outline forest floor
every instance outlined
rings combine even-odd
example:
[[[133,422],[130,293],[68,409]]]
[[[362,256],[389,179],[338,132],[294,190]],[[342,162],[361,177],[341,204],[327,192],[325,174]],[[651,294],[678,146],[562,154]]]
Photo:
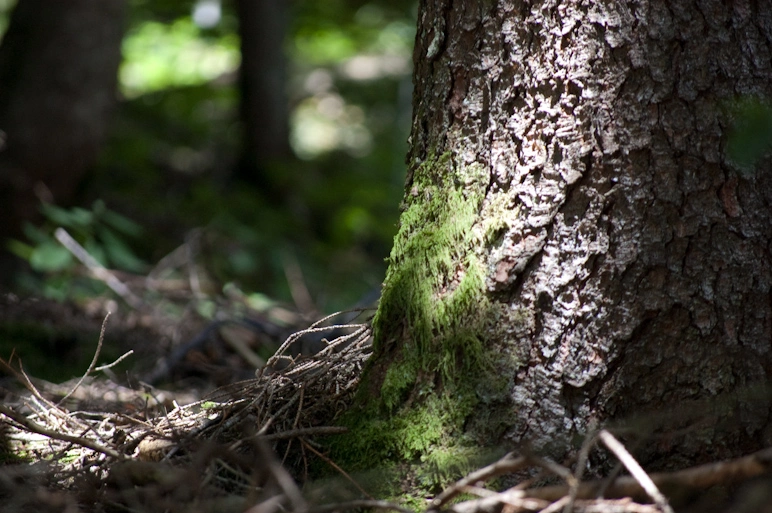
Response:
[[[296,309],[275,304],[263,310],[246,309],[235,298],[215,300],[218,313],[207,318],[197,314],[192,293],[150,307],[130,308],[113,300],[95,299],[84,306],[0,294],[0,329],[3,341],[0,380],[0,496],[3,512],[246,512],[255,513],[366,510],[482,512],[568,511],[638,513],[661,511],[772,511],[772,449],[741,458],[666,474],[647,475],[611,433],[601,429],[589,435],[572,468],[583,469],[589,451],[602,444],[615,455],[629,474],[598,481],[582,479],[582,472],[528,453],[509,454],[445,487],[420,497],[374,497],[324,453],[324,440],[341,432],[334,418],[351,404],[358,380],[371,351],[370,310],[335,316],[313,323]],[[525,477],[518,486],[497,490],[497,478],[507,475]],[[58,377],[78,366],[80,377],[55,381],[36,378],[36,372]]]

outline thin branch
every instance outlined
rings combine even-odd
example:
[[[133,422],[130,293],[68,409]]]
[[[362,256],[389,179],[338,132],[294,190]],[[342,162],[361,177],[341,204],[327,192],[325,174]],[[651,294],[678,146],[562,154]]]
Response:
[[[597,421],[593,418],[588,425],[588,431],[579,453],[574,474],[574,480],[569,482],[569,499],[564,508],[562,513],[572,513],[575,500],[584,470],[590,452],[596,441]]]
[[[650,475],[651,480],[659,487],[684,486],[696,489],[705,489],[716,485],[742,481],[772,471],[772,446],[742,458],[693,467],[669,473],[655,473]],[[629,476],[622,476],[613,481],[606,492],[606,497],[632,497],[639,496],[645,492],[638,481],[634,478]],[[528,489],[524,491],[528,496],[550,500],[556,500],[566,494],[569,488],[564,485]],[[577,498],[584,499],[593,499],[604,482],[604,480],[582,482],[577,493]]]
[[[117,365],[130,356],[133,355],[134,351],[130,350],[113,362],[112,363],[100,366],[94,368],[95,371],[104,371],[109,369]]]
[[[106,327],[107,322],[111,314],[112,313],[108,311],[103,321],[101,328],[97,346],[94,355],[90,364],[86,371],[72,389],[61,399],[55,404],[58,406],[62,405],[64,401],[70,397],[81,385],[86,378],[94,369],[102,349]]]
[[[310,292],[307,287],[301,268],[297,260],[293,254],[290,254],[285,257],[284,264],[284,269],[285,275],[290,291],[293,300],[298,309],[304,316],[309,317],[313,316],[317,311]]]
[[[371,500],[375,500],[372,496],[365,491],[352,477],[330,459],[314,448],[305,440],[302,438],[300,438],[302,445],[322,459],[331,466],[337,471],[346,479],[350,482],[366,497]]]
[[[265,435],[261,435],[260,438],[267,441],[279,440],[318,435],[342,434],[347,432],[348,428],[336,426],[322,426],[318,427],[302,428]]]
[[[529,461],[528,457],[514,457],[514,453],[508,453],[496,462],[483,468],[471,473],[440,493],[430,504],[429,509],[432,510],[441,508],[454,497],[463,492],[465,487],[473,485],[478,482],[486,480],[496,476],[516,471],[521,469],[528,465]]]
[[[143,305],[143,301],[137,296],[122,282],[110,271],[103,266],[92,256],[64,229],[60,227],[55,230],[55,238],[80,261],[86,266],[93,276],[102,281],[111,289],[122,298],[134,309],[141,309]]]
[[[85,438],[69,435],[48,429],[30,420],[26,417],[12,410],[4,405],[0,405],[0,413],[11,419],[23,427],[27,431],[36,433],[50,438],[75,444],[101,453],[113,458],[120,460],[126,460],[128,457],[112,449]]]
[[[266,442],[257,439],[256,444],[273,477],[276,482],[290,501],[296,512],[305,511],[309,508],[306,502],[297,486],[287,470],[283,468]]]
[[[606,430],[602,430],[598,435],[599,439],[608,447],[625,466],[630,473],[664,513],[674,513],[666,498],[659,490],[653,481],[640,465],[625,448],[611,433]]]

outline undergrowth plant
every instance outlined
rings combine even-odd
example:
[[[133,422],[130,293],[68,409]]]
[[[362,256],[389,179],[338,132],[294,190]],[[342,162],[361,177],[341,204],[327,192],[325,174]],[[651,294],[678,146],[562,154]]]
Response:
[[[88,278],[83,279],[83,273],[78,270],[83,266],[55,237],[56,229],[63,228],[76,241],[100,264],[105,267],[130,272],[143,272],[148,266],[131,248],[129,240],[138,238],[144,232],[140,225],[108,208],[103,201],[97,199],[89,210],[81,207],[64,208],[48,203],[43,203],[40,208],[45,220],[38,226],[27,223],[24,227],[25,241],[9,240],[8,247],[11,252],[28,262],[33,273],[23,273],[19,276],[20,286],[52,298],[61,299],[73,295],[98,293],[104,289],[102,285]]]

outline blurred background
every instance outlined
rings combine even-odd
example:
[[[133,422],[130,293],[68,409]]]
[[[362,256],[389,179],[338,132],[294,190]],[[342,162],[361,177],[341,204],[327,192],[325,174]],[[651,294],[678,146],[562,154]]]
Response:
[[[3,252],[0,262],[0,282],[7,291],[75,301],[108,293],[108,285],[95,277],[55,235],[60,227],[98,263],[130,285],[133,277],[165,279],[167,288],[177,274],[189,283],[195,273],[194,293],[218,295],[227,290],[251,299],[292,303],[302,311],[328,312],[351,306],[380,286],[396,226],[403,185],[411,102],[411,54],[417,5],[414,0],[70,0],[1,0],[0,5],[0,212]]]

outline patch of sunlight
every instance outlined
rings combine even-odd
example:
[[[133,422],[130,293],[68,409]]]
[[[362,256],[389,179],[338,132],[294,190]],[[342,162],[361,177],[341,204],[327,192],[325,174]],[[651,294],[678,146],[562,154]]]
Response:
[[[142,24],[125,38],[123,44],[123,60],[119,73],[120,88],[126,97],[131,98],[150,92],[167,88],[202,84],[212,80],[226,73],[235,71],[240,63],[239,41],[235,33],[216,38],[203,36],[198,26],[189,18],[181,18],[170,24],[149,21]]]
[[[365,123],[366,117],[362,107],[346,104],[342,97],[333,92],[323,92],[306,99],[297,106],[291,116],[291,144],[296,154],[302,159],[312,159],[322,154],[337,150],[343,150],[355,157],[365,156],[372,150],[373,142],[372,135]]]

